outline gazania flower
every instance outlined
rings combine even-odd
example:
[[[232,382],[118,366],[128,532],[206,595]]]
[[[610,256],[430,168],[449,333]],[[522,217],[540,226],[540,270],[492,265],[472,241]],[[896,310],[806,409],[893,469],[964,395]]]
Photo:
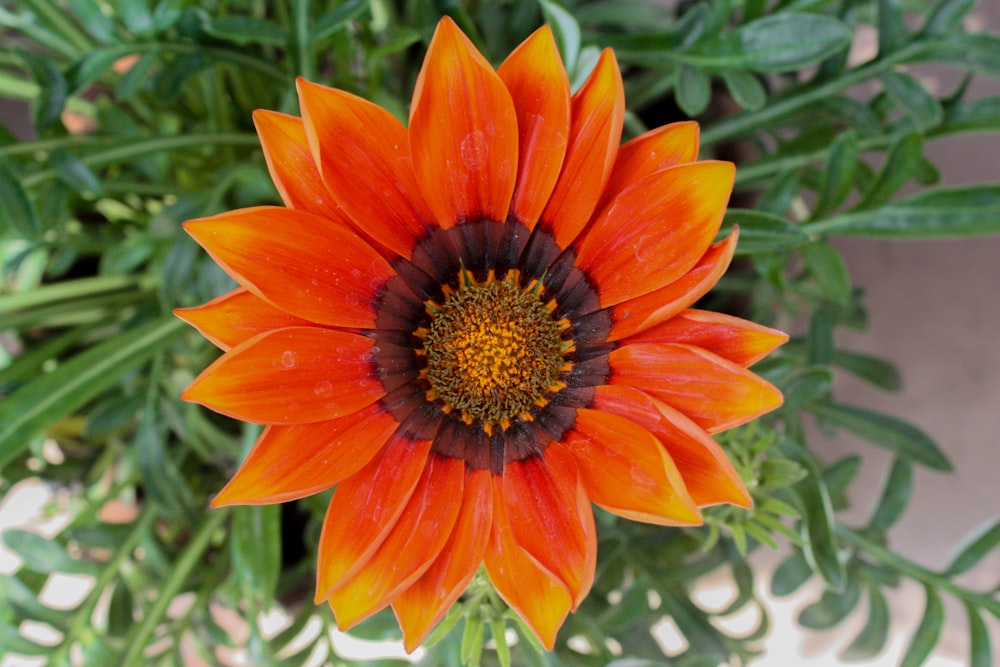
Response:
[[[694,123],[669,124],[620,146],[624,109],[622,81],[613,53],[605,50],[585,85],[572,96],[550,29],[541,28],[516,49],[496,72],[448,18],[437,27],[415,88],[408,129],[382,108],[345,92],[299,80],[300,118],[262,110],[254,115],[271,175],[286,206],[248,208],[188,222],[185,228],[242,287],[200,307],[178,313],[226,352],[197,378],[183,396],[221,413],[268,426],[238,472],[214,500],[215,505],[286,502],[336,486],[320,538],[316,600],[329,602],[341,627],[349,627],[391,603],[412,651],[462,593],[482,562],[496,590],[551,649],[564,618],[587,595],[595,570],[596,540],[592,503],[625,518],[670,526],[699,524],[699,507],[721,502],[749,506],[748,492],[710,434],[731,428],[780,405],[781,394],[746,368],[786,340],[786,335],[736,318],[689,308],[720,278],[732,256],[737,233],[713,245],[733,182],[731,163],[696,161],[699,131]]]

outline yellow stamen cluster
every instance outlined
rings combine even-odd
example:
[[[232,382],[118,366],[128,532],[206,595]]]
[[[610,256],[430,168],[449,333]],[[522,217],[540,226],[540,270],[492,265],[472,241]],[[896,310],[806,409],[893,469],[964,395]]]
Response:
[[[512,271],[500,280],[491,273],[483,283],[479,283],[463,270],[457,291],[446,287],[443,303],[427,302],[426,308],[431,317],[430,327],[415,331],[424,346],[417,352],[425,357],[426,365],[419,375],[431,385],[426,398],[441,401],[446,412],[459,411],[466,424],[480,419],[488,435],[496,425],[506,430],[514,418],[531,419],[530,408],[545,405],[549,394],[563,388],[558,376],[571,367],[564,356],[573,349],[572,341],[563,340],[563,334],[570,326],[566,319],[554,319],[555,301],[544,303],[541,299],[542,286],[537,279],[522,289],[518,272]]]

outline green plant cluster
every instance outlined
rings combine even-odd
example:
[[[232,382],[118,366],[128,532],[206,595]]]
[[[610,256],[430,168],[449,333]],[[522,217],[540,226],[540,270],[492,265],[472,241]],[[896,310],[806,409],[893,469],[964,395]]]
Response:
[[[72,489],[68,526],[50,541],[27,531],[7,531],[3,542],[25,561],[15,575],[0,579],[0,652],[45,657],[50,665],[181,665],[185,649],[215,665],[218,650],[242,648],[253,665],[346,664],[330,649],[331,614],[310,601],[319,526],[329,493],[284,506],[208,510],[206,505],[253,443],[258,431],[178,401],[180,392],[218,353],[170,314],[172,307],[198,305],[233,285],[179,228],[182,221],[237,207],[277,202],[250,120],[256,107],[296,113],[296,75],[361,94],[403,118],[423,52],[439,16],[448,13],[495,63],[544,20],[552,26],[574,85],[583,81],[602,47],[614,47],[626,77],[628,135],[687,116],[702,122],[703,156],[737,157],[737,190],[724,227],[741,226],[740,259],[710,297],[713,306],[768,324],[808,321],[805,333],[754,368],[786,392],[780,411],[719,437],[754,496],[755,509],[713,508],[699,529],[663,529],[598,515],[601,542],[595,590],[564,628],[554,653],[544,653],[482,578],[477,580],[428,641],[423,664],[702,666],[751,662],[768,624],[745,556],[757,547],[791,549],[769,584],[779,597],[819,578],[826,591],[798,617],[805,628],[829,629],[867,600],[867,624],[841,656],[846,660],[872,657],[885,647],[890,623],[885,591],[907,578],[925,587],[926,609],[903,660],[904,667],[922,664],[940,637],[944,595],[958,599],[966,611],[973,667],[994,665],[985,618],[1000,618],[998,590],[970,590],[956,579],[1000,546],[1000,522],[972,537],[943,571],[928,570],[892,550],[886,535],[908,504],[913,465],[947,472],[951,465],[933,441],[913,424],[838,400],[833,370],[847,372],[889,392],[899,388],[899,372],[887,361],[836,346],[837,329],[865,327],[864,297],[829,238],[844,235],[889,239],[959,237],[1000,232],[1000,184],[939,188],[937,168],[923,155],[924,144],[940,136],[1000,130],[1000,97],[965,99],[973,76],[1000,76],[1000,36],[966,32],[962,25],[975,0],[684,0],[680,2],[507,0],[208,0],[19,0],[0,3],[0,96],[30,101],[34,136],[23,141],[0,129],[0,493],[31,476]],[[869,523],[850,527],[839,518],[862,460],[854,456],[826,466],[812,453],[803,424],[854,433],[896,456]],[[718,569],[729,569],[739,594],[725,610],[707,611],[691,600],[691,583]],[[96,583],[72,609],[48,607],[37,596],[53,573],[89,574]],[[937,98],[906,69],[930,61],[965,72],[963,84]],[[731,636],[713,621],[749,606],[761,608],[761,624],[747,636]],[[689,644],[687,651],[667,657],[649,627],[669,616]],[[357,627],[359,638],[392,638],[399,630],[386,612]],[[860,27],[877,36],[877,54],[858,63],[848,56]],[[238,643],[219,623],[219,609],[233,609],[248,622],[247,639]],[[265,637],[259,617],[276,608],[289,615],[290,626]],[[49,626],[59,639],[41,644],[18,631],[26,619]],[[128,522],[110,522],[103,512],[110,502],[136,509]],[[915,195],[897,196],[907,183],[922,187]]]

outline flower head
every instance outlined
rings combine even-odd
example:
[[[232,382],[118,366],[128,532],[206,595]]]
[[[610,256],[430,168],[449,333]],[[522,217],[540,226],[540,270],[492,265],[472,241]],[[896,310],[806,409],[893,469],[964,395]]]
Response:
[[[482,562],[502,598],[521,615],[548,648],[567,614],[585,598],[594,577],[596,541],[592,503],[625,518],[665,525],[698,525],[702,506],[721,503],[749,506],[749,495],[711,434],[748,421],[781,404],[781,393],[746,368],[786,340],[786,335],[739,319],[690,308],[726,271],[737,236],[714,243],[733,183],[734,166],[726,162],[697,161],[698,127],[692,122],[664,126],[620,146],[625,97],[614,53],[605,50],[585,85],[572,95],[549,28],[536,31],[495,71],[448,18],[437,27],[416,85],[408,129],[382,108],[342,91],[299,80],[300,118],[262,110],[254,115],[271,175],[286,206],[238,210],[186,223],[186,229],[242,287],[205,305],[177,312],[226,352],[188,387],[183,397],[230,416],[267,425],[255,448],[213,504],[259,504],[292,500],[336,486],[320,538],[316,600],[330,602],[340,626],[348,627],[391,604],[403,629],[407,648],[413,650],[466,587]]]

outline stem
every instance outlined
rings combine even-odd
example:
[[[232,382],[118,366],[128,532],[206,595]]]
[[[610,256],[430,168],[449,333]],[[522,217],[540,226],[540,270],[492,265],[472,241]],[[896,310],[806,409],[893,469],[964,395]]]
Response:
[[[844,543],[851,544],[862,553],[880,563],[894,569],[910,578],[932,587],[946,591],[958,598],[981,607],[991,604],[996,608],[1000,607],[989,593],[973,591],[956,584],[945,576],[927,569],[893,552],[886,547],[874,541],[863,534],[837,522],[835,529],[837,534]]]
[[[48,23],[69,42],[71,42],[77,53],[87,53],[93,48],[93,44],[85,34],[71,21],[66,18],[70,15],[46,0],[23,0],[36,14],[44,19]]]
[[[18,310],[36,307],[62,301],[74,300],[84,297],[141,287],[142,280],[131,276],[101,276],[62,282],[40,287],[29,291],[0,296],[0,313],[8,313]]]
[[[306,79],[311,81],[316,79],[314,63],[311,54],[311,45],[309,33],[309,18],[310,4],[309,0],[300,0],[292,3],[293,7],[295,27],[295,36],[298,55],[299,74]]]
[[[126,640],[127,650],[120,664],[121,667],[137,667],[145,662],[144,650],[157,625],[161,620],[169,605],[179,593],[195,568],[199,566],[202,555],[209,545],[214,534],[219,527],[229,516],[230,512],[225,508],[212,511],[177,560],[169,576],[160,589],[153,605],[146,612],[140,623],[133,628]]]
[[[701,146],[707,146],[746,133],[767,125],[779,119],[876,76],[902,62],[909,61],[934,44],[930,42],[914,42],[884,57],[870,62],[822,85],[802,88],[782,99],[771,102],[759,111],[739,113],[725,118],[704,130],[701,135]]]

